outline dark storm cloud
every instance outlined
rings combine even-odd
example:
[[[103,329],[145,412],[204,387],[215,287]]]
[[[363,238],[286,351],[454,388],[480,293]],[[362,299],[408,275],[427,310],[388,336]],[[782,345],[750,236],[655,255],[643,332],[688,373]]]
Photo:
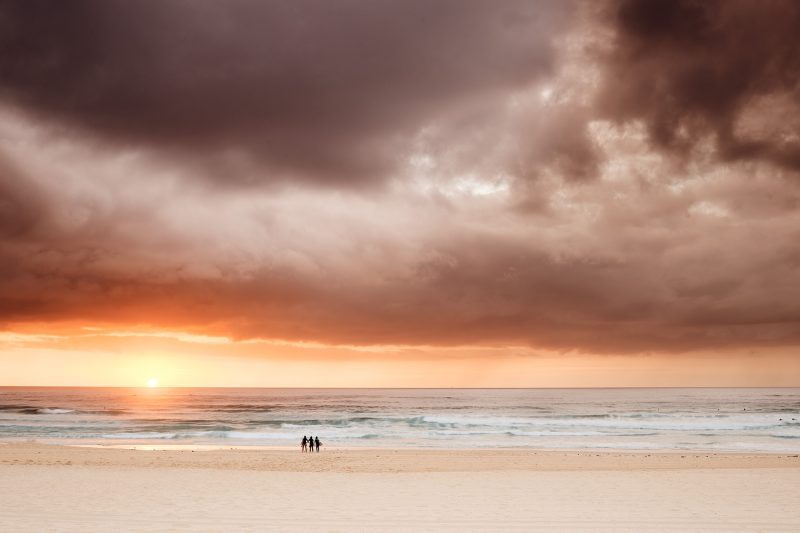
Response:
[[[753,1],[749,0],[624,0],[610,4],[606,19],[615,30],[616,36],[600,101],[610,116],[619,121],[641,118],[647,121],[653,141],[661,145],[686,151],[704,134],[714,134],[719,155],[726,160],[763,159],[788,168],[800,169],[800,140],[797,136],[800,108],[800,3],[790,0]],[[770,96],[784,98],[789,105],[788,114],[752,118],[761,122],[754,132],[742,122],[749,107]],[[793,131],[787,132],[781,124],[793,121]]]
[[[229,335],[350,344],[458,345],[468,343],[529,343],[534,347],[607,353],[796,345],[800,340],[800,190],[793,176],[800,139],[796,2],[628,2],[585,4],[573,12],[560,2],[115,2],[94,2],[0,2],[0,205],[0,322],[11,329],[16,323],[69,321],[116,326],[141,324]],[[280,181],[285,187],[206,187],[209,179],[218,184]]]
[[[379,179],[396,164],[415,128],[467,102],[489,97],[494,92],[524,85],[553,67],[551,37],[565,20],[566,2],[439,0],[431,2],[345,1],[142,1],[88,0],[69,2],[35,0],[0,3],[0,91],[4,98],[49,119],[58,119],[121,142],[166,147],[198,158],[198,151],[212,149],[221,155],[223,181],[267,181],[286,176],[337,182]],[[225,172],[225,160],[241,163],[238,173]]]
[[[45,215],[47,201],[27,177],[0,152],[0,239],[16,240],[29,238]]]

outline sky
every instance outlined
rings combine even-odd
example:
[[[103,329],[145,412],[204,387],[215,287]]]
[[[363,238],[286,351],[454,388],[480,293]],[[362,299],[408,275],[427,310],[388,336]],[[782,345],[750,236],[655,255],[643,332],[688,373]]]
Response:
[[[0,385],[141,385],[153,377],[166,386],[531,386],[800,386],[800,3],[790,0],[603,0],[599,1],[383,0],[211,1],[0,1]]]

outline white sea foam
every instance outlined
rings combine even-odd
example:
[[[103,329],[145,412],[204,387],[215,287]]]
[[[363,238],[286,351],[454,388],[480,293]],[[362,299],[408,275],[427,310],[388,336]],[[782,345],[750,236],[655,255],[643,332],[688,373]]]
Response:
[[[101,435],[101,438],[106,439],[129,440],[137,440],[146,439],[150,440],[167,439],[172,439],[177,438],[178,434],[174,433],[156,432],[146,432],[140,433],[124,432],[126,433],[107,434]],[[64,437],[60,435],[60,437]]]
[[[504,390],[284,390],[252,389],[148,391],[148,395],[124,389],[0,389],[0,439],[19,439],[177,443],[240,445],[296,445],[303,435],[313,434],[329,445],[476,447],[508,446],[541,448],[800,451],[800,389]]]

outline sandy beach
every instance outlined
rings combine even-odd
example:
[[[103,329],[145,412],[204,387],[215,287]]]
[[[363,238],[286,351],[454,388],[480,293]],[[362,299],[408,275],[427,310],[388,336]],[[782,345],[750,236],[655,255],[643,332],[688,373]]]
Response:
[[[0,531],[178,531],[182,530],[207,531],[305,530],[324,531],[432,531],[553,530],[570,531],[797,531],[800,527],[800,456],[764,454],[570,452],[513,450],[438,450],[388,449],[330,450],[313,455],[291,450],[236,449],[191,450],[187,449],[140,450],[9,443],[0,446]]]

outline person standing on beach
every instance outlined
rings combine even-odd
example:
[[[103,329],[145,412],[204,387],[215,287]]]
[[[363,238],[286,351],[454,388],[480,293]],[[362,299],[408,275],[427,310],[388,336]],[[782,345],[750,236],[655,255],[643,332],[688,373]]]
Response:
[[[320,450],[320,441],[318,437],[318,435],[315,439],[316,448],[316,452],[319,452]]]
[[[308,440],[304,434],[302,441],[301,442],[301,452],[306,452],[307,446],[307,442],[311,441],[310,440],[309,438]]]

